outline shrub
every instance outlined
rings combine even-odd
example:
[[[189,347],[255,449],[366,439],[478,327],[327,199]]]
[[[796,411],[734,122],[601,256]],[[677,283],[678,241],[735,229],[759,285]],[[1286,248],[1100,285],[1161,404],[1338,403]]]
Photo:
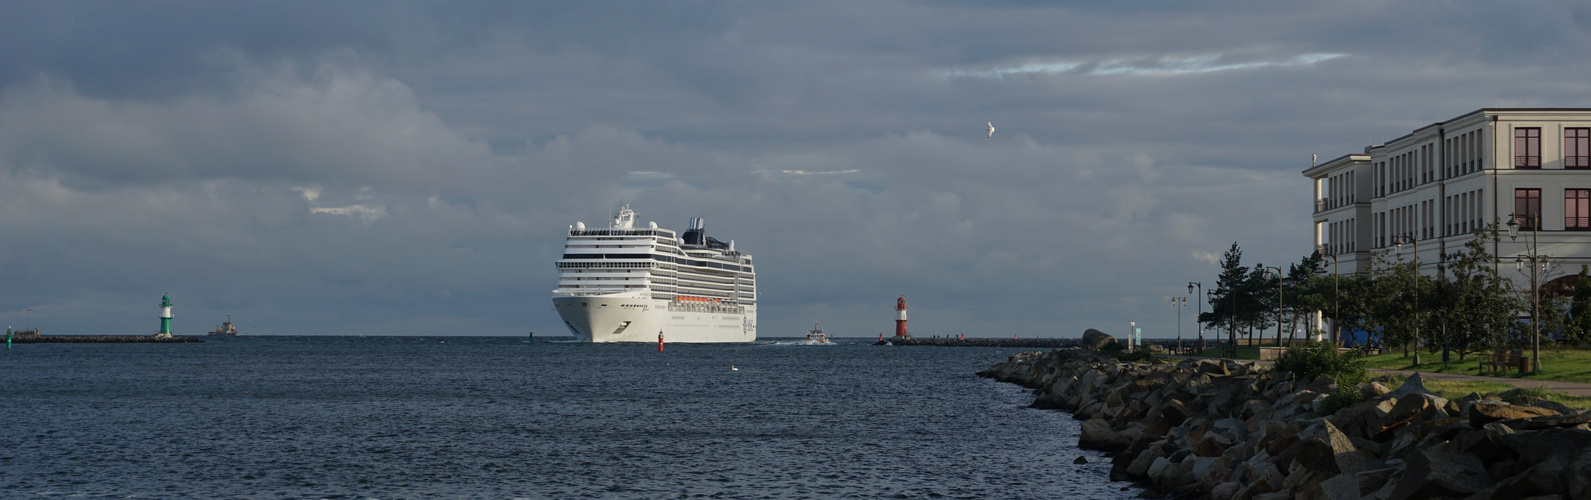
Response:
[[[1125,352],[1127,348],[1126,345],[1118,341],[1114,341],[1110,342],[1106,342],[1100,349],[1099,352],[1106,354],[1113,354]]]
[[[1355,385],[1364,379],[1366,374],[1363,362],[1356,352],[1339,353],[1333,344],[1320,342],[1310,341],[1290,347],[1280,356],[1275,365],[1276,369],[1286,371],[1292,374],[1297,381],[1310,382],[1322,375],[1330,375],[1342,386],[1349,379],[1353,379]]]
[[[1119,360],[1129,362],[1151,362],[1153,358],[1152,354],[1148,350],[1139,349],[1130,353],[1124,352],[1119,352],[1112,354]]]
[[[1296,380],[1310,382],[1323,375],[1331,376],[1337,385],[1336,390],[1323,401],[1318,409],[1320,415],[1329,415],[1342,408],[1363,400],[1358,386],[1368,377],[1363,362],[1355,350],[1340,354],[1333,344],[1309,341],[1300,346],[1289,347],[1280,357],[1276,363],[1276,369],[1286,371],[1292,374]]]
[[[1337,388],[1333,393],[1329,395],[1322,401],[1318,410],[1319,415],[1326,416],[1334,414],[1337,410],[1347,407],[1359,402],[1363,399],[1363,394],[1359,391],[1357,383],[1351,384],[1347,384],[1339,381]]]

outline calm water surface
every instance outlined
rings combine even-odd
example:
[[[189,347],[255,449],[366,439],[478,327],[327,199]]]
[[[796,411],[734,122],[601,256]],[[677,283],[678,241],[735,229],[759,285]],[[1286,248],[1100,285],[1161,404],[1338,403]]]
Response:
[[[1129,498],[1138,492],[1107,481],[1108,462],[1101,454],[1075,449],[1079,424],[1064,413],[1026,409],[1032,397],[1019,387],[978,378],[973,374],[1019,349],[797,345],[793,340],[739,345],[669,345],[663,354],[653,345],[595,345],[500,337],[255,337],[222,338],[201,344],[18,345],[0,353],[0,497],[265,498],[408,498],[437,497],[532,498],[839,498]],[[1077,456],[1089,457],[1090,465],[1073,465]]]

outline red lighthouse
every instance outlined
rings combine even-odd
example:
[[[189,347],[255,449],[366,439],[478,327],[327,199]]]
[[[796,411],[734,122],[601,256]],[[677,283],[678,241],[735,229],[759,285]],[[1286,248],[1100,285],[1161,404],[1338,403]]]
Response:
[[[907,331],[907,306],[904,297],[900,297],[897,302],[897,308],[896,331],[895,336],[899,338],[909,338]]]

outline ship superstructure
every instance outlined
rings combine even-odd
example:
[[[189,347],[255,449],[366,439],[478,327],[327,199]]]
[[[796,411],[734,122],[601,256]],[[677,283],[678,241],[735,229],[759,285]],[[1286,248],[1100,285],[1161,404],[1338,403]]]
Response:
[[[623,204],[605,229],[592,229],[579,222],[569,227],[563,255],[556,263],[560,273],[558,288],[553,291],[553,304],[565,324],[579,341],[602,342],[647,342],[656,340],[660,332],[667,342],[751,342],[756,338],[756,283],[752,256],[735,251],[734,242],[725,243],[705,235],[705,221],[694,217],[682,235],[649,222],[646,228],[636,228],[636,213]]]

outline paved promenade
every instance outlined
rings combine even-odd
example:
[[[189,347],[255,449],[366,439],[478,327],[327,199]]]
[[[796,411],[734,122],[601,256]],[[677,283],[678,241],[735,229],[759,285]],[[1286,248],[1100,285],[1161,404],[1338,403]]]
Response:
[[[1421,376],[1426,379],[1460,382],[1495,382],[1508,384],[1517,387],[1531,389],[1542,387],[1551,392],[1558,392],[1580,397],[1591,397],[1591,384],[1571,382],[1487,376],[1425,372],[1420,372]],[[1407,376],[1415,372],[1402,370],[1369,369],[1373,373],[1392,373]]]
[[[1420,372],[1421,376],[1426,379],[1459,382],[1494,382],[1512,385],[1516,387],[1531,389],[1542,387],[1551,392],[1557,392],[1579,397],[1591,397],[1591,384],[1585,383],[1503,377],[1428,372]],[[1368,369],[1372,373],[1384,373],[1399,374],[1405,376],[1411,375],[1416,372],[1404,370]],[[1273,364],[1273,361],[1244,360],[1268,366]],[[1197,356],[1170,356],[1180,358],[1204,358]]]

